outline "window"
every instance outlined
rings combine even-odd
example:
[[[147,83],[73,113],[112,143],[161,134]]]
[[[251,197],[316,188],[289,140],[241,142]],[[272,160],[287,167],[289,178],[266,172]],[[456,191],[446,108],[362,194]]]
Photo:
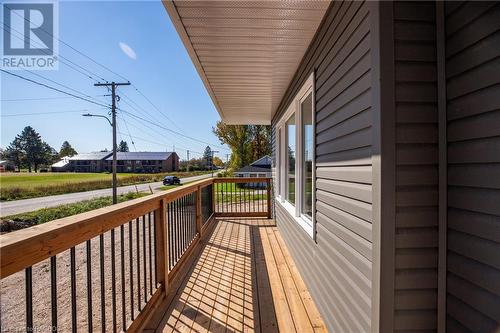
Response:
[[[301,170],[302,182],[302,203],[301,212],[308,217],[312,219],[312,161],[313,161],[312,157],[314,152],[313,141],[312,107],[312,91],[307,96],[301,103],[301,113],[302,119],[301,123],[302,129],[302,166]]]
[[[295,204],[295,171],[296,167],[295,162],[296,143],[295,122],[295,116],[296,115],[292,114],[285,124],[286,128],[286,169],[287,169],[285,182],[286,186],[286,200],[293,205]]]
[[[314,192],[315,188],[314,157],[315,153],[314,142],[314,100],[313,83],[314,77],[312,73],[311,75],[297,94],[276,126],[277,134],[276,148],[277,156],[277,200],[295,219],[312,238],[314,234]]]

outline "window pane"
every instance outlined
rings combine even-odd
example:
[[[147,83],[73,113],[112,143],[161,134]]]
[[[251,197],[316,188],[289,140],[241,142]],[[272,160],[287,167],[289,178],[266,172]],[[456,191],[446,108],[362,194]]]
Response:
[[[280,197],[281,193],[281,166],[282,162],[281,157],[282,157],[281,136],[281,128],[279,128],[278,131],[277,140],[277,144],[278,152],[276,162],[276,183],[277,193]]]
[[[312,105],[312,94],[309,94],[307,98],[301,103],[302,127],[302,139],[303,151],[302,180],[303,184],[302,189],[302,213],[312,218],[312,163],[314,150],[313,143]]]
[[[286,121],[286,135],[287,157],[286,194],[286,200],[295,205],[295,165],[296,143],[295,139],[296,135],[295,120],[295,115],[293,115]]]

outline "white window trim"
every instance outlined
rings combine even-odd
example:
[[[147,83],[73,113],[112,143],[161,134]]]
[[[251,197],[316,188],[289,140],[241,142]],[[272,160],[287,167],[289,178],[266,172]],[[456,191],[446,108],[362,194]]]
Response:
[[[303,196],[302,190],[303,182],[302,176],[303,168],[303,155],[302,118],[300,106],[310,93],[312,94],[312,113],[313,135],[313,146],[315,151],[316,141],[315,132],[316,125],[315,102],[314,73],[311,73],[289,106],[276,125],[277,129],[280,133],[279,137],[281,142],[276,143],[282,148],[276,149],[277,155],[276,159],[277,163],[277,177],[279,177],[278,183],[280,187],[275,199],[306,232],[311,238],[316,239],[316,197],[316,169],[315,152],[312,155],[312,219],[301,213]],[[286,196],[286,176],[288,172],[287,163],[286,144],[287,136],[286,129],[286,122],[292,114],[295,114],[295,121],[296,131],[295,138],[296,142],[295,175],[295,206],[285,200]]]

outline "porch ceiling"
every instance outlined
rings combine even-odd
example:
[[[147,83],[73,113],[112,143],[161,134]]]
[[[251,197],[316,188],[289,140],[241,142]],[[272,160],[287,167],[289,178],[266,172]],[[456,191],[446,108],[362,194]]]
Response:
[[[162,1],[221,117],[227,124],[269,124],[289,84],[329,5],[329,1]]]

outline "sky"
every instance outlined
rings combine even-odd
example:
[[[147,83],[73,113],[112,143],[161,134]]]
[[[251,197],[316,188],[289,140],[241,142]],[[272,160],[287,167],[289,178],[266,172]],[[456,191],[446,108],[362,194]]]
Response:
[[[186,158],[186,149],[191,151],[190,157],[199,157],[209,142],[224,160],[229,152],[212,133],[212,128],[220,118],[165,10],[160,1],[64,2],[59,2],[59,39],[129,80],[134,86],[120,86],[117,93],[120,97],[118,116],[118,140],[126,140],[131,151],[176,151],[182,159]],[[4,149],[25,126],[30,125],[41,135],[42,139],[58,150],[65,139],[79,152],[89,152],[112,148],[112,135],[111,128],[105,119],[82,117],[83,113],[106,115],[109,111],[100,106],[65,95],[17,78],[1,73],[1,129],[0,146]],[[58,71],[35,71],[31,73],[20,69],[12,72],[64,90],[72,92],[68,87],[109,105],[111,100],[105,87],[93,87],[96,81],[60,63]],[[82,67],[108,81],[124,81],[121,77],[99,66],[60,42],[59,55]],[[199,140],[195,141],[155,126],[150,122]],[[138,120],[126,112],[150,121]],[[42,112],[51,114],[35,115],[22,115]],[[45,78],[66,86],[59,86]]]

